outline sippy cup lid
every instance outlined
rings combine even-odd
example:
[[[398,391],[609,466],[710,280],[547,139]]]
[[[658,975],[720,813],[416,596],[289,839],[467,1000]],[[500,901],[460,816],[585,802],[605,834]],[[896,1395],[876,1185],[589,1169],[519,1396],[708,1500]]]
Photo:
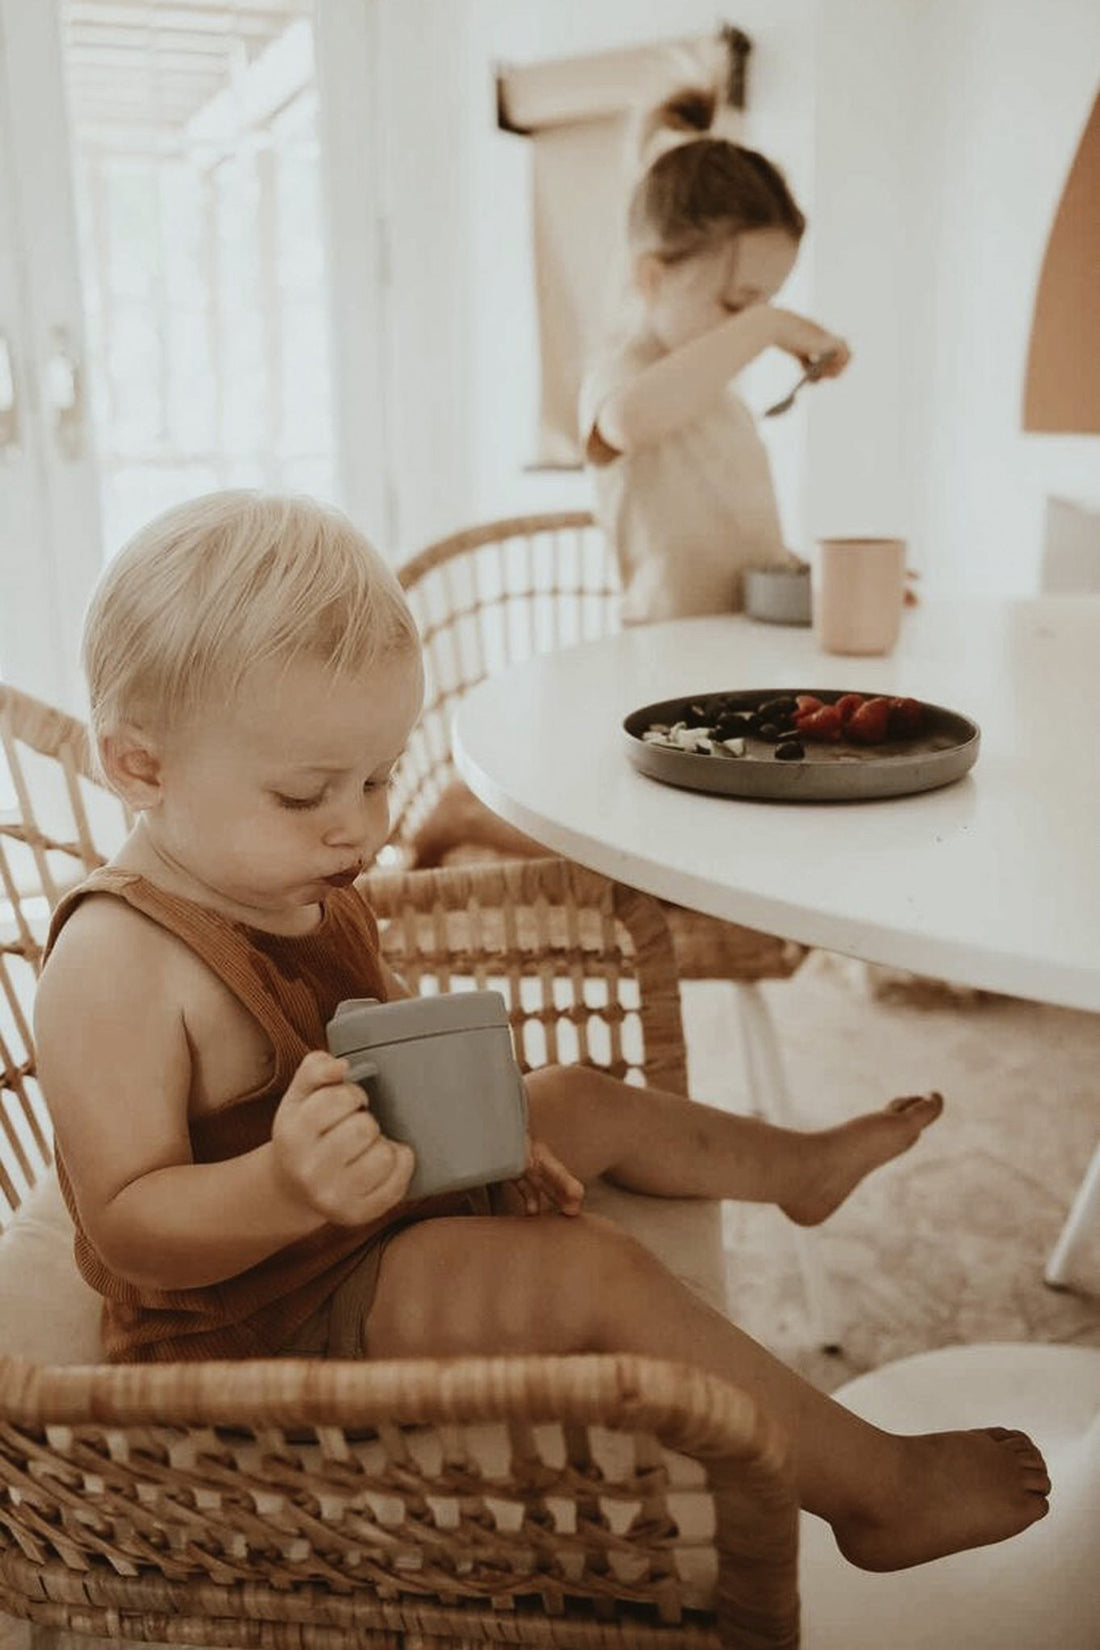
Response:
[[[481,1029],[508,1027],[508,1015],[503,995],[496,991],[466,991],[435,996],[401,999],[384,1003],[372,998],[342,1000],[326,1028],[328,1047],[337,1056],[402,1041]]]

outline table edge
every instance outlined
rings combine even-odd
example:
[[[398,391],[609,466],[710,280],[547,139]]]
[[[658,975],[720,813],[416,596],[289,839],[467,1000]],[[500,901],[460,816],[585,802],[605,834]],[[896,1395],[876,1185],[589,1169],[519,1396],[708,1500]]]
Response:
[[[935,977],[959,985],[1087,1012],[1100,1012],[1100,966],[1091,972],[1041,959],[1008,957],[1001,952],[896,930],[814,911],[746,890],[722,889],[716,899],[714,886],[643,857],[627,853],[542,817],[513,799],[471,757],[461,742],[462,705],[458,706],[452,729],[452,747],[456,769],[475,795],[496,814],[547,847],[548,853],[561,855],[603,875],[692,910],[871,963]]]

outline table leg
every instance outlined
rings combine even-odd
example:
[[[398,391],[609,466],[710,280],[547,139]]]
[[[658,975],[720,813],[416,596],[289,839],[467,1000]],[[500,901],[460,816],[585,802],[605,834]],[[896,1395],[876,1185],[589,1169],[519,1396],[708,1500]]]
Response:
[[[775,1025],[767,1002],[757,982],[735,982],[743,1047],[744,1065],[752,1110],[780,1127],[797,1128],[800,1124],[790,1094]],[[836,1354],[841,1350],[839,1322],[821,1255],[820,1246],[812,1230],[792,1224],[795,1247],[814,1338],[823,1351]]]
[[[1056,1287],[1068,1287],[1074,1249],[1090,1228],[1100,1221],[1100,1146],[1097,1146],[1043,1274],[1047,1284]]]

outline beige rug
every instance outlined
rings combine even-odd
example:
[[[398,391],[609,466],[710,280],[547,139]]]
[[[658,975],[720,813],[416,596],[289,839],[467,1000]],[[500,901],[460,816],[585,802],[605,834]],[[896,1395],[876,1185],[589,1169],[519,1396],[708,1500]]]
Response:
[[[912,1151],[871,1176],[818,1232],[843,1329],[843,1353],[831,1358],[810,1341],[789,1223],[774,1209],[729,1204],[724,1215],[731,1311],[742,1326],[827,1391],[868,1367],[917,1351],[975,1341],[1054,1341],[1100,1346],[1100,1230],[1075,1265],[1073,1291],[1053,1291],[1043,1283],[1042,1268],[1100,1133],[1100,1017],[1000,997],[927,1007],[872,1000],[860,971],[840,958],[815,953],[793,980],[764,985],[779,1029],[792,1091],[808,1128],[835,1122],[901,1094],[940,1089],[948,1102],[944,1114]],[[685,1016],[695,1097],[738,1110],[745,1105],[731,986],[706,982],[685,987]]]

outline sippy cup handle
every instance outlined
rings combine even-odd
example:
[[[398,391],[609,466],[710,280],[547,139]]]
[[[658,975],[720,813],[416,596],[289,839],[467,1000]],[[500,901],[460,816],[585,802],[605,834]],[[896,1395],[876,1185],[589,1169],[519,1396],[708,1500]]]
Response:
[[[346,1057],[351,1065],[348,1080],[363,1089],[363,1104],[366,1109],[370,1109],[370,1098],[365,1086],[366,1080],[379,1075],[380,1068],[371,1060],[363,1058],[351,1051]],[[331,1047],[333,1029],[341,1017],[353,1015],[354,1010],[377,1007],[380,999],[373,997],[342,1000],[339,1004],[335,1015],[327,1028]]]
[[[356,1060],[354,1070],[348,1080],[361,1088],[364,1094],[364,1108],[370,1110],[370,1098],[366,1086],[366,1080],[379,1074],[379,1068],[375,1062],[366,1060]]]

